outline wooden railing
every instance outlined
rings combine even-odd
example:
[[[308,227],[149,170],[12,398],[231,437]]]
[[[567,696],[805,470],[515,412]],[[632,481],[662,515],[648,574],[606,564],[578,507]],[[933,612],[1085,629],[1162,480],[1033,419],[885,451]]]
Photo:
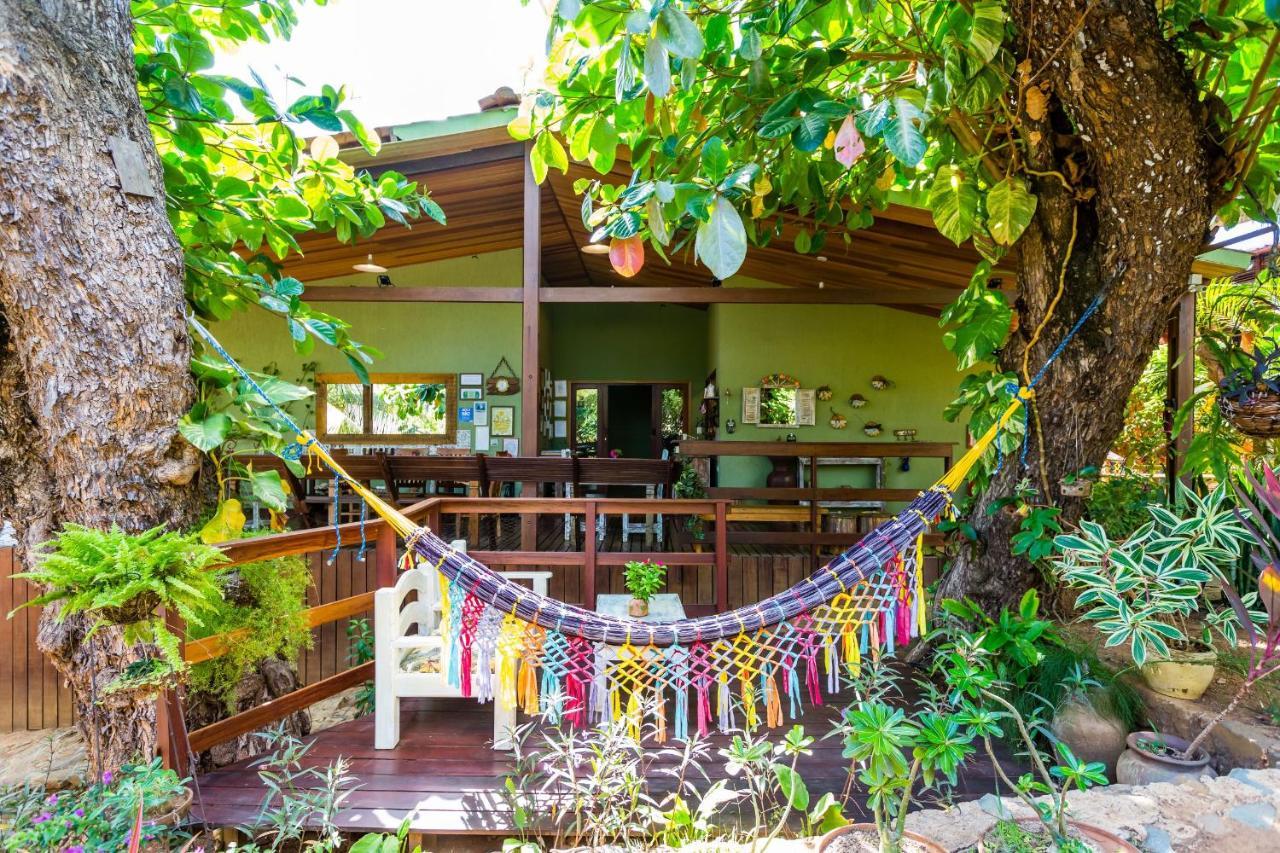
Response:
[[[443,514],[490,515],[518,514],[529,519],[544,514],[581,516],[584,522],[583,549],[572,551],[470,551],[470,556],[493,567],[558,566],[579,567],[584,607],[595,607],[596,567],[621,565],[630,560],[653,560],[676,566],[706,566],[713,569],[715,605],[690,605],[685,608],[691,615],[728,610],[727,500],[523,498],[480,498],[436,497],[414,504],[402,512],[409,519],[439,532]],[[184,775],[190,773],[190,756],[283,718],[373,677],[373,663],[368,661],[225,719],[187,733],[177,695],[172,690],[159,702],[160,751],[167,765]],[[714,549],[711,553],[659,552],[600,552],[594,533],[597,517],[622,515],[711,516],[714,520]],[[351,524],[287,532],[228,543],[221,547],[231,566],[284,556],[299,555],[332,549],[339,545],[354,547],[362,540],[361,524]],[[398,543],[394,529],[379,517],[364,524],[363,537],[373,543],[375,572],[379,588],[395,584]],[[314,628],[367,611],[372,607],[373,593],[366,592],[304,610],[308,624]],[[190,665],[222,657],[244,633],[243,629],[184,643],[183,656]],[[170,616],[170,625],[181,635],[183,626]]]

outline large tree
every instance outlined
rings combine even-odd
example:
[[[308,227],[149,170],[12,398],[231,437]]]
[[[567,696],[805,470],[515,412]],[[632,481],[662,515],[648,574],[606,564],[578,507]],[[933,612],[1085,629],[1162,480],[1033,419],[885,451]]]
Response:
[[[1010,551],[1018,517],[988,509],[1026,476],[1072,520],[1082,507],[1058,492],[1061,477],[1102,460],[1122,427],[1125,403],[1190,278],[1192,261],[1206,246],[1214,217],[1271,219],[1276,196],[1277,132],[1269,122],[1280,100],[1276,4],[1253,0],[956,0],[734,0],[560,0],[555,19],[547,90],[529,99],[512,132],[533,138],[534,172],[566,167],[570,155],[608,173],[620,145],[628,147],[636,175],[627,187],[583,181],[584,216],[600,241],[647,240],[652,249],[667,254],[692,240],[695,256],[721,280],[735,272],[749,246],[780,238],[785,212],[807,223],[794,238],[796,251],[818,253],[825,242],[868,224],[898,192],[927,202],[941,233],[958,243],[971,242],[983,256],[970,287],[943,313],[944,339],[967,374],[951,416],[967,411],[974,430],[983,431],[1101,293],[1102,306],[1035,389],[1025,472],[1015,457],[1024,435],[1017,419],[999,443],[1015,459],[994,474],[994,453],[979,476],[986,487],[970,511],[977,542],[957,559],[943,582],[942,596],[970,595],[992,608],[1007,602],[1033,581],[1031,565]],[[996,266],[1016,270],[1016,291],[1009,297],[987,285]]]
[[[341,348],[361,370],[371,351],[350,338],[345,323],[307,307],[301,282],[279,276],[278,261],[297,249],[297,233],[329,229],[344,241],[368,235],[389,219],[405,223],[424,214],[443,219],[436,204],[398,174],[357,175],[337,158],[338,145],[328,136],[306,145],[301,134],[346,130],[372,151],[378,143],[343,106],[344,91],[327,86],[282,105],[256,77],[248,81],[212,74],[215,48],[232,42],[287,37],[296,20],[295,0],[230,0],[195,4],[156,0],[0,0],[0,410],[0,518],[13,521],[21,537],[20,557],[30,568],[36,547],[66,522],[139,530],[158,524],[189,529],[212,488],[201,490],[202,451],[214,451],[220,497],[229,494],[228,461],[215,454],[227,439],[249,438],[268,448],[293,438],[216,357],[192,346],[183,314],[219,320],[242,308],[267,310],[281,317],[281,334],[303,352],[317,341]],[[118,628],[99,629],[88,638],[89,618],[55,619],[56,605],[41,616],[40,644],[73,688],[77,717],[95,767],[111,767],[151,750],[155,742],[153,706],[126,695],[103,701],[102,688],[145,651],[127,646]],[[278,478],[242,472],[266,502],[283,503]],[[284,403],[304,393],[282,382],[267,383]]]

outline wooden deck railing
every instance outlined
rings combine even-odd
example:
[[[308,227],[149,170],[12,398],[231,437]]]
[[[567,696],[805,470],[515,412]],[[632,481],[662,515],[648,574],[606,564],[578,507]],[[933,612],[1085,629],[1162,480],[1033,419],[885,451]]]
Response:
[[[436,497],[415,504],[402,511],[411,520],[439,531],[442,515],[580,515],[584,521],[583,550],[573,551],[469,551],[471,557],[494,567],[549,566],[579,566],[584,606],[594,608],[596,567],[620,565],[630,560],[653,560],[676,566],[707,566],[714,569],[714,606],[688,606],[689,613],[728,610],[727,499],[684,500],[678,499],[474,498]],[[171,691],[159,702],[160,750],[167,764],[183,775],[190,773],[190,756],[283,718],[373,677],[372,661],[345,670],[256,707],[187,733],[176,693]],[[599,552],[594,533],[597,517],[623,514],[685,516],[711,515],[715,520],[714,549],[711,553],[659,552]],[[328,550],[340,545],[354,548],[361,540],[361,524],[351,523],[340,526],[293,531],[227,543],[222,548],[232,566],[273,558]],[[393,528],[380,518],[366,522],[362,535],[373,544],[377,586],[394,585],[399,544]],[[374,594],[366,592],[307,609],[304,616],[313,628],[370,610]],[[184,643],[183,657],[191,665],[224,656],[243,633],[243,629]],[[181,634],[181,625],[171,618],[171,625]]]

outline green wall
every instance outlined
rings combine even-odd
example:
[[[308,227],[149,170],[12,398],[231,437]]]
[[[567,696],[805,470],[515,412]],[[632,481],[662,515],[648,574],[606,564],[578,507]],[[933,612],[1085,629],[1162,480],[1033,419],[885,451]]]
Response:
[[[385,357],[369,367],[370,372],[482,373],[487,376],[503,355],[518,374],[521,370],[521,306],[516,303],[393,303],[339,302],[316,306],[349,322],[353,338],[380,348]],[[216,325],[215,331],[232,355],[254,370],[275,362],[286,380],[300,377],[302,363],[316,360],[318,372],[350,372],[350,368],[342,354],[319,343],[307,358],[294,355],[283,319],[255,308]],[[401,286],[461,285],[517,285],[521,275],[519,250],[402,267],[391,270],[392,280]],[[374,285],[374,275],[355,274],[311,283],[315,285]],[[518,433],[520,396],[485,397],[490,406],[514,406]],[[459,425],[459,430],[470,430],[469,425]]]
[[[722,396],[720,440],[777,440],[794,431],[800,441],[878,441],[893,444],[893,429],[916,428],[916,440],[964,442],[964,427],[942,419],[943,408],[953,399],[959,380],[952,357],[942,346],[936,319],[903,311],[875,306],[720,304],[710,309],[709,366],[716,369]],[[796,377],[805,388],[831,385],[835,399],[817,403],[816,425],[789,430],[742,424],[741,388],[758,384],[763,375],[780,372]],[[720,463],[721,486],[762,486],[770,466],[766,460],[731,456]],[[889,459],[886,468],[886,485],[895,489],[929,486],[942,471],[939,460],[912,460],[910,472],[898,472],[898,459]],[[869,485],[869,471],[831,469],[824,469],[819,480],[822,486]],[[868,439],[860,429],[868,419],[882,423],[885,432],[877,439]],[[832,408],[846,416],[850,423],[845,430],[834,430],[828,423]],[[894,382],[886,391],[873,391],[868,380],[879,373]],[[856,391],[870,401],[862,409],[851,409],[845,401]],[[724,429],[724,422],[731,417],[739,424],[733,436]]]

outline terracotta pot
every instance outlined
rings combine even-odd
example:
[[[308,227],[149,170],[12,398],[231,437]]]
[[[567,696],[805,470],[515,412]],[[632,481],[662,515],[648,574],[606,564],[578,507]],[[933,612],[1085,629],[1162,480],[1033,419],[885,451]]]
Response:
[[[635,618],[642,618],[648,616],[649,612],[649,601],[633,597],[629,603],[628,612],[630,617]]]
[[[1147,685],[1157,693],[1171,698],[1195,700],[1200,698],[1212,682],[1216,671],[1217,653],[1211,649],[1184,651],[1172,649],[1168,660],[1148,662],[1141,667],[1140,672]]]
[[[834,829],[822,836],[818,845],[818,853],[823,853],[828,850],[836,839],[851,832],[867,832],[876,838],[876,846],[878,850],[878,833],[874,823],[855,823]],[[930,853],[946,853],[946,849],[931,839],[909,831],[904,831],[904,838],[913,841]]]
[[[193,789],[187,788],[184,793],[164,807],[165,811],[157,815],[147,815],[146,820],[162,826],[176,826],[184,820],[190,809],[193,801]]]
[[[1127,730],[1119,721],[1099,713],[1087,700],[1072,699],[1064,702],[1054,715],[1051,725],[1053,735],[1066,744],[1077,757],[1086,762],[1100,762],[1106,765],[1108,777],[1115,780],[1116,762],[1126,747]]]
[[[1127,739],[1128,748],[1118,759],[1116,776],[1119,784],[1142,785],[1158,782],[1174,782],[1188,778],[1216,777],[1216,773],[1209,765],[1209,755],[1201,749],[1195,757],[1186,760],[1154,754],[1140,747],[1142,742],[1161,741],[1178,750],[1185,750],[1189,742],[1174,735],[1162,735],[1147,731],[1131,733]]]
[[[1097,826],[1076,821],[1068,820],[1066,824],[1103,853],[1140,853],[1138,848],[1109,831]],[[1019,826],[1032,831],[1043,826],[1039,821],[1033,819],[1017,820]],[[977,847],[978,853],[984,853],[987,849],[984,838],[979,840]]]

